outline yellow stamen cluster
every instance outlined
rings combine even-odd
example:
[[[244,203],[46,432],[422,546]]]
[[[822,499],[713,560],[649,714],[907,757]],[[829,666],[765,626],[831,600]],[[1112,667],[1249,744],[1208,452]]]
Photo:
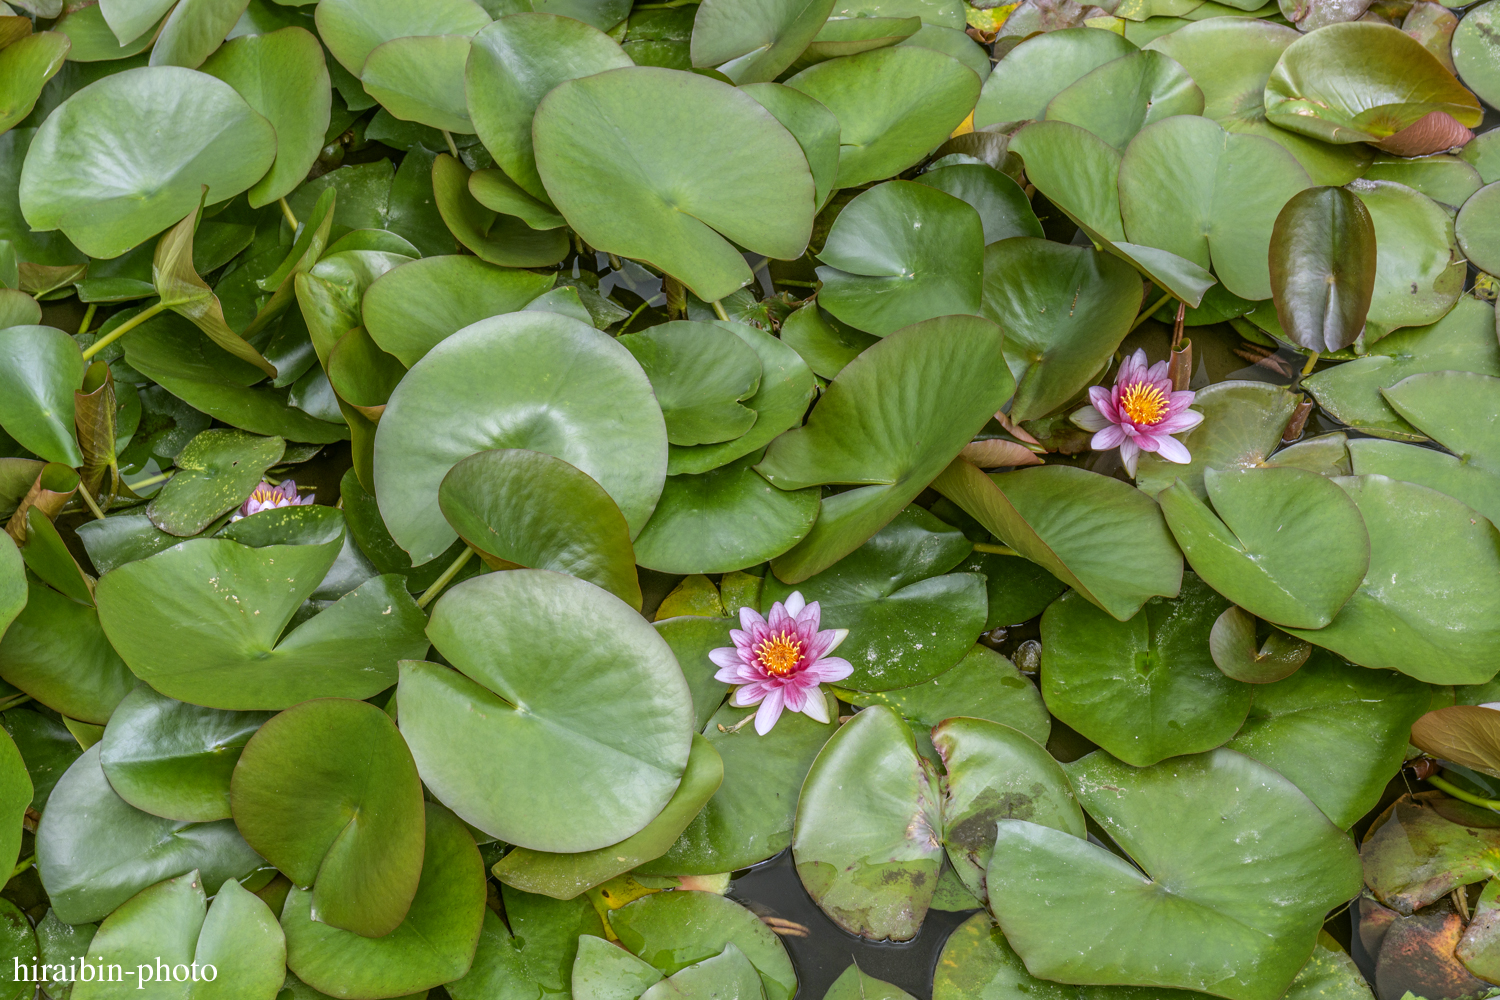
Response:
[[[1136,383],[1127,389],[1121,401],[1121,406],[1127,416],[1136,424],[1154,425],[1166,417],[1169,407],[1168,399],[1158,387],[1150,383]]]
[[[802,658],[802,642],[786,633],[782,633],[764,641],[755,648],[755,654],[761,665],[773,676],[786,677],[794,671]]]
[[[250,500],[260,504],[263,504],[280,501],[282,498],[279,492],[274,489],[269,490],[257,488],[250,496]]]

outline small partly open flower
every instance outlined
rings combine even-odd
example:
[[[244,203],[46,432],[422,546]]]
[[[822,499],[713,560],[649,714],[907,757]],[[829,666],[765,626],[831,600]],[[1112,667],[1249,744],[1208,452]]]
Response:
[[[1202,413],[1188,409],[1196,397],[1193,391],[1172,391],[1168,362],[1163,361],[1148,367],[1145,350],[1138,350],[1121,364],[1112,389],[1096,386],[1089,389],[1091,404],[1074,413],[1072,421],[1085,430],[1095,432],[1090,447],[1101,452],[1118,447],[1126,470],[1134,477],[1140,452],[1152,452],[1171,462],[1185,465],[1192,460],[1188,449],[1172,435],[1191,430],[1204,420]]]
[[[740,608],[741,629],[730,630],[733,646],[713,649],[708,656],[720,668],[715,679],[738,686],[730,702],[737,707],[760,706],[755,717],[755,730],[763,736],[772,729],[784,709],[805,714],[819,722],[829,723],[825,698],[818,685],[842,680],[852,674],[854,668],[846,660],[828,655],[846,638],[848,629],[819,630],[820,608],[817,602],[807,604],[799,592],[793,592],[784,603],[775,602],[767,619],[749,607]]]
[[[235,521],[263,510],[283,507],[313,504],[315,497],[314,493],[304,497],[298,497],[298,489],[294,480],[288,479],[275,486],[263,480],[251,494],[230,521]]]

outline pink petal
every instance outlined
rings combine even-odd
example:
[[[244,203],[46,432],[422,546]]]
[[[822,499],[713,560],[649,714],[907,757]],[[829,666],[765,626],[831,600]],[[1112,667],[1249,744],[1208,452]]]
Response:
[[[737,707],[749,707],[759,703],[775,689],[766,683],[753,683],[737,688],[731,699],[731,704]]]
[[[1120,455],[1124,466],[1127,472],[1131,477],[1135,477],[1140,448],[1133,439],[1126,439],[1120,446]]]
[[[1095,451],[1105,451],[1117,447],[1126,439],[1126,431],[1118,425],[1110,425],[1094,435],[1089,446]]]
[[[1091,401],[1094,408],[1105,420],[1111,423],[1120,423],[1120,417],[1117,400],[1113,398],[1113,393],[1105,390],[1101,387],[1096,386],[1090,388],[1089,392]]]
[[[1196,396],[1196,392],[1190,391],[1175,391],[1170,393],[1168,398],[1169,412],[1173,414],[1180,412],[1187,407],[1192,404]]]
[[[792,620],[783,603],[775,602],[767,619],[767,632],[772,635],[780,634],[786,631]]]
[[[1204,416],[1200,411],[1188,410],[1167,418],[1157,428],[1160,432],[1168,434],[1177,434],[1193,428],[1202,423]]]
[[[801,676],[817,683],[832,683],[845,679],[853,673],[853,667],[848,661],[837,657],[824,657],[804,670]]]
[[[1111,426],[1111,422],[1106,419],[1095,406],[1089,405],[1083,407],[1072,415],[1072,423],[1087,431],[1098,431]]]
[[[1189,464],[1191,460],[1190,452],[1181,442],[1171,436],[1164,436],[1158,439],[1158,452],[1162,458],[1177,464]]]
[[[785,686],[781,689],[785,706],[789,710],[793,712],[801,712],[807,699],[806,690],[797,684],[791,684]]]
[[[1154,453],[1158,450],[1160,438],[1155,434],[1143,432],[1134,439],[1136,444],[1142,452]]]
[[[798,618],[806,603],[804,598],[800,591],[794,591],[786,600],[784,605],[786,613],[793,618]]]
[[[708,654],[709,659],[717,666],[724,668],[736,668],[745,664],[738,648],[734,647],[722,647],[711,650]]]
[[[779,719],[783,708],[783,696],[780,688],[769,693],[761,703],[756,715],[755,728],[758,734],[763,736],[771,730]]]
[[[1158,383],[1166,378],[1169,370],[1169,363],[1166,361],[1160,361],[1150,367],[1145,373],[1144,381]],[[1168,379],[1168,387],[1167,391],[1170,391],[1170,382]]]
[[[755,625],[765,626],[766,621],[759,613],[750,607],[746,606],[739,609],[739,613],[742,627],[747,633],[752,632]],[[735,633],[731,632],[732,637]]]

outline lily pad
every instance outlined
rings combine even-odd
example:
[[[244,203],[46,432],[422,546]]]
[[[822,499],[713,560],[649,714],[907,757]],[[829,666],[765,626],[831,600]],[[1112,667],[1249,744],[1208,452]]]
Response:
[[[474,133],[465,98],[465,67],[470,54],[470,39],[461,33],[391,38],[370,50],[360,75],[365,88],[395,118],[461,134]]]
[[[852,664],[855,672],[840,685],[856,691],[883,691],[926,682],[955,666],[964,657],[983,628],[988,605],[983,581],[973,573],[950,573],[970,551],[970,544],[961,533],[914,505],[901,512],[868,541],[828,569],[791,586],[768,574],[761,595],[762,610],[767,612],[774,601],[784,601],[794,589],[821,605],[823,621],[831,627],[850,629],[839,653]]]
[[[559,262],[568,252],[567,233],[561,228],[536,230],[519,217],[495,212],[478,201],[470,191],[471,174],[462,162],[444,153],[434,160],[432,174],[434,198],[443,221],[459,242],[487,262],[508,267],[544,267]]]
[[[1042,228],[1023,190],[1011,177],[984,163],[957,163],[928,171],[918,177],[916,181],[952,195],[969,204],[979,213],[983,227],[983,241],[985,246],[1001,240],[1019,236],[1042,237]]]
[[[1265,468],[1222,471],[1208,468],[1203,477],[1213,512],[1183,484],[1177,484],[1157,495],[1165,517],[1189,564],[1204,580],[1238,606],[1277,625],[1316,629],[1327,625],[1359,587],[1369,566],[1370,541],[1358,509],[1343,491],[1318,473],[1292,468]]]
[[[1373,221],[1377,245],[1385,250],[1377,254],[1375,287],[1367,319],[1366,338],[1367,345],[1398,327],[1421,326],[1437,322],[1452,309],[1460,296],[1465,273],[1463,258],[1455,237],[1453,216],[1449,211],[1421,193],[1395,182],[1358,180],[1349,186],[1365,205]],[[1418,292],[1410,291],[1413,284],[1418,286]]]
[[[1388,156],[1378,156],[1362,176],[1372,180],[1388,180],[1403,184],[1421,192],[1441,204],[1454,208],[1464,205],[1472,195],[1485,185],[1477,169],[1464,159],[1444,153],[1411,158]]]
[[[1417,796],[1403,795],[1375,820],[1364,840],[1361,852],[1366,882],[1379,902],[1405,916],[1442,898],[1457,887],[1496,875],[1500,830],[1457,822],[1452,811],[1434,806],[1446,806],[1446,802],[1433,800],[1434,792]]]
[[[1334,352],[1352,345],[1364,329],[1377,278],[1376,232],[1369,212],[1358,198],[1341,187],[1308,188],[1294,195],[1278,214],[1270,245],[1271,287],[1281,328],[1295,344],[1314,352]]]
[[[1288,631],[1366,667],[1397,670],[1430,683],[1477,683],[1489,679],[1499,669],[1500,583],[1489,585],[1481,581],[1500,581],[1500,536],[1489,522],[1458,501],[1423,486],[1370,475],[1334,479],[1358,504],[1371,540],[1370,569],[1360,587],[1328,627],[1317,630],[1292,629]]]
[[[480,939],[469,972],[446,987],[455,1000],[481,1000],[498,995],[529,997],[540,989],[556,992],[572,987],[575,1000],[588,1000],[575,977],[570,984],[570,970],[590,966],[590,958],[601,959],[598,953],[607,947],[610,956],[602,960],[608,973],[615,973],[620,962],[608,961],[617,957],[633,965],[645,964],[606,939],[601,918],[585,897],[568,902],[516,891],[502,884],[499,892],[510,927],[491,909],[486,906]],[[653,969],[640,988],[662,977]]]
[[[521,450],[482,451],[458,462],[444,478],[438,494],[443,515],[466,542],[506,568],[522,566],[566,573],[598,585],[638,609],[642,600],[628,528],[616,504],[594,480],[562,460],[540,452]]]
[[[936,887],[943,858],[941,784],[934,767],[917,753],[910,730],[896,713],[880,705],[861,711],[832,738],[816,760],[802,789],[792,850],[803,886],[818,905],[845,930],[875,940],[907,941],[917,934]]]
[[[1140,868],[1104,849],[1060,831],[1014,820],[1002,821],[986,884],[1003,933],[1034,975],[1094,984],[1128,984],[1208,990],[1232,1000],[1273,1000],[1281,995],[1313,952],[1326,911],[1353,896],[1360,887],[1360,863],[1352,843],[1291,782],[1258,762],[1225,749],[1136,770],[1099,751],[1064,767],[1083,806]],[[1251,870],[1243,882],[1227,875]]]
[[[705,0],[694,17],[691,47],[693,66],[716,68],[738,86],[774,80],[797,59],[818,34],[835,5],[835,0],[770,0],[752,5],[726,0]]]
[[[1347,829],[1378,804],[1386,787],[1402,766],[1409,726],[1427,709],[1431,695],[1420,683],[1394,672],[1369,670],[1348,663],[1324,651],[1317,651],[1299,671],[1284,680],[1258,687],[1246,723],[1226,746],[1268,765],[1296,784],[1340,829]]]
[[[850,362],[828,388],[805,425],[777,439],[756,469],[778,488],[792,490],[827,483],[851,484],[858,488],[826,498],[812,532],[771,567],[780,579],[795,584],[823,570],[868,540],[923,490],[1010,396],[1013,386],[1003,359],[1003,332],[983,318],[950,316],[915,324],[891,335]],[[944,386],[938,397],[923,387]]]
[[[740,437],[754,425],[758,414],[740,403],[758,390],[761,374],[760,358],[751,347],[728,330],[711,323],[676,321],[652,327],[643,333],[622,335],[616,340],[628,349],[646,373],[665,419],[669,444],[684,446],[716,443]]]
[[[853,328],[820,310],[814,302],[796,310],[782,322],[781,340],[792,347],[818,376],[831,380],[852,360],[867,348],[877,342],[877,338]]]
[[[392,684],[398,659],[424,655],[423,616],[396,575],[376,576],[320,613],[283,633],[338,557],[344,543],[342,516],[330,508],[295,507],[261,512],[231,526],[229,537],[193,539],[145,559],[118,567],[100,579],[96,593],[105,632],[135,673],[163,694],[201,705],[235,711],[278,709],[315,697],[369,697]],[[313,544],[281,544],[279,538],[316,517],[326,530]],[[232,540],[235,531],[250,544]]]
[[[3,832],[0,836],[0,866],[8,864],[14,870],[21,846],[26,810],[30,808],[35,790],[24,760],[12,737],[7,733],[0,742],[0,795],[0,808],[3,812]]]
[[[1199,389],[1192,406],[1204,414],[1204,421],[1179,438],[1193,457],[1187,465],[1174,464],[1149,453],[1142,454],[1137,471],[1137,487],[1153,496],[1180,480],[1201,500],[1208,496],[1204,478],[1207,469],[1232,470],[1255,468],[1263,464],[1280,444],[1283,431],[1302,398],[1283,387],[1264,382],[1229,380]]]
[[[734,998],[764,996],[764,990],[756,968],[733,943],[728,943],[720,954],[689,966],[649,988],[642,996],[642,1000],[687,1000],[703,996]]]
[[[61,68],[72,43],[68,35],[55,31],[41,31],[17,40],[0,50],[0,73],[5,82],[0,88],[0,130],[7,130],[27,117],[32,111],[43,87]]]
[[[1017,386],[1008,417],[1016,422],[1038,418],[1060,407],[1084,389],[1105,366],[1129,330],[1140,307],[1140,280],[1135,270],[1116,257],[1085,247],[1066,246],[1030,236],[992,243],[985,248],[982,315],[997,322],[1006,333],[1005,356]]]
[[[399,691],[401,725],[426,785],[468,822],[509,843],[542,851],[573,852],[599,849],[634,835],[658,815],[676,790],[688,757],[693,709],[689,690],[670,648],[632,608],[591,584],[547,570],[518,570],[479,577],[452,588],[436,603],[429,629],[438,650],[465,673],[428,663],[404,663]],[[539,762],[535,769],[514,766],[522,758]]]
[[[372,704],[328,697],[303,702],[265,722],[246,745],[234,769],[230,797],[235,823],[248,842],[298,886],[310,888],[310,912],[318,922],[375,939],[395,931],[407,916],[417,890],[423,861],[424,823],[422,787],[412,757],[390,717]],[[285,779],[294,773],[300,779],[289,789]],[[372,869],[382,873],[377,881],[367,877]]]
[[[876,692],[862,692],[841,689],[837,691],[840,699],[856,706],[885,705],[911,721],[930,728],[946,720],[961,716],[991,721],[1019,731],[1038,744],[1045,744],[1051,730],[1051,720],[1037,687],[1022,675],[1008,659],[986,646],[975,645],[957,665],[922,684]]]
[[[415,36],[473,35],[491,22],[491,17],[476,0],[435,0],[419,9],[397,0],[332,0],[328,4],[319,6],[315,13],[318,33],[327,48],[348,72],[359,78],[370,54],[377,46],[392,39]]]
[[[152,66],[118,72],[82,88],[48,116],[32,141],[20,179],[20,203],[27,222],[38,230],[58,229],[90,256],[112,259],[180,220],[198,204],[207,185],[207,204],[215,204],[248,189],[265,175],[276,155],[275,129],[226,83],[204,73],[180,67]]]
[[[933,486],[1011,547],[1074,588],[1083,597],[1121,621],[1128,621],[1152,596],[1175,597],[1183,584],[1181,557],[1155,501],[1126,483],[1070,466],[1043,466],[987,476],[965,461],[956,460],[938,477]]]
[[[286,937],[287,965],[303,982],[331,995],[349,997],[403,997],[460,978],[469,970],[481,932],[486,897],[484,865],[467,828],[446,809],[432,802],[426,804],[426,832],[419,885],[404,920],[391,934],[371,939],[312,919],[312,890],[294,889],[288,894],[281,918]]]
[[[538,172],[553,202],[585,241],[601,250],[648,261],[679,279],[704,301],[719,300],[752,280],[750,268],[726,240],[765,256],[791,259],[802,255],[811,234],[815,187],[803,152],[791,134],[751,97],[708,77],[653,67],[631,67],[561,82],[538,104],[533,130]],[[608,133],[589,126],[603,116],[619,125]],[[675,111],[665,120],[657,112],[668,106]]]
[[[740,89],[761,104],[794,136],[806,158],[815,184],[815,203],[821,208],[833,193],[839,168],[840,148],[840,127],[837,117],[819,101],[787,86],[773,83],[743,84]]]
[[[84,366],[77,347],[63,331],[41,325],[19,325],[0,331],[0,423],[8,434],[27,449],[47,461],[74,467],[84,464],[74,432],[74,393],[83,384]]]
[[[100,762],[113,789],[138,809],[171,819],[204,823],[230,818],[230,777],[245,745],[271,714],[259,712],[226,712],[182,703],[163,696],[141,683],[116,707],[101,741]]]
[[[821,102],[839,118],[841,150],[837,187],[855,187],[892,176],[914,165],[948,136],[973,109],[981,88],[977,74],[953,58],[930,49],[896,45],[811,65],[785,82]]]
[[[848,967],[833,984],[825,995],[825,1000],[915,1000],[907,992],[893,985],[867,975],[855,964]]]
[[[102,725],[136,681],[101,629],[97,610],[63,595],[28,574],[26,602],[0,640],[0,677],[36,698],[39,702],[74,719]]]
[[[759,450],[704,474],[668,476],[653,516],[635,541],[635,560],[642,566],[666,573],[723,573],[781,556],[808,534],[820,513],[819,492],[816,487],[788,492],[773,487],[753,468],[764,455]]]
[[[1486,186],[1464,202],[1455,222],[1456,237],[1466,257],[1478,267],[1487,272],[1500,271],[1500,220],[1496,220],[1500,207],[1496,202],[1500,197],[1500,187]]]
[[[585,323],[553,313],[533,311],[509,314],[476,323],[445,339],[410,370],[390,399],[375,438],[375,490],[392,537],[421,565],[442,553],[456,536],[434,502],[442,479],[459,460],[478,451],[499,448],[530,448],[562,459],[597,481],[619,506],[633,535],[639,533],[657,502],[664,479],[667,441],[664,424],[647,378],[625,348]]]
[[[225,429],[210,429],[194,437],[176,457],[177,472],[147,506],[147,515],[157,528],[172,535],[183,537],[199,534],[225,512],[241,505],[262,480],[268,469],[282,460],[286,443],[278,437],[263,437]]]
[[[1454,117],[1461,125],[1476,126],[1483,114],[1477,101],[1429,51],[1412,36],[1379,23],[1351,22],[1331,25],[1307,35],[1287,47],[1270,76],[1265,93],[1266,117],[1278,126],[1331,143],[1380,142],[1436,111]]]
[[[979,214],[968,204],[935,188],[906,181],[890,181],[866,191],[847,204],[834,222],[818,258],[827,265],[816,270],[822,283],[818,303],[837,318],[858,329],[880,337],[914,323],[942,316],[979,312],[984,269],[984,234]]]
[[[54,910],[65,923],[83,923],[100,920],[144,888],[162,880],[198,870],[205,892],[217,892],[223,883],[243,877],[264,863],[246,843],[230,819],[207,823],[179,822],[145,813],[127,804],[111,787],[100,765],[100,747],[95,745],[78,758],[54,787],[36,836],[37,866]]]
[[[1310,644],[1271,627],[1261,642],[1258,638],[1259,620],[1239,606],[1231,606],[1221,613],[1210,632],[1209,647],[1214,662],[1226,676],[1251,684],[1267,684],[1282,680],[1294,673],[1307,661],[1313,649]]]
[[[1052,98],[1093,70],[1136,51],[1136,47],[1119,34],[1078,27],[1036,34],[1015,47],[998,63],[988,79],[974,109],[974,127],[979,128],[999,123],[1042,119]]]
[[[209,905],[203,878],[196,870],[155,884],[131,898],[105,919],[89,944],[85,961],[97,967],[134,967],[140,980],[150,981],[145,970],[166,971],[156,982],[172,977],[172,966],[213,967],[214,980],[202,974],[190,985],[178,988],[185,998],[209,997],[220,991],[198,983],[217,981],[221,976],[245,997],[272,997],[285,979],[286,946],[276,918],[266,903],[231,879],[225,882]],[[107,981],[101,978],[75,983],[72,995],[79,1000],[107,1000],[129,996],[127,992],[148,987],[119,980]]]
[[[1061,91],[1049,101],[1042,117],[1046,120],[1068,122],[1086,129],[1121,151],[1143,127],[1172,116],[1201,114],[1204,107],[1204,95],[1180,64],[1158,51],[1138,51],[1129,53],[1090,71]]]
[[[1225,676],[1215,665],[1208,651],[1208,634],[1227,602],[1196,577],[1186,574],[1181,597],[1174,600],[1152,598],[1138,615],[1125,622],[1116,621],[1074,593],[1065,595],[1052,604],[1042,618],[1042,689],[1048,708],[1056,717],[1125,762],[1141,768],[1174,756],[1210,750],[1231,738],[1243,723],[1251,703],[1253,688]]]

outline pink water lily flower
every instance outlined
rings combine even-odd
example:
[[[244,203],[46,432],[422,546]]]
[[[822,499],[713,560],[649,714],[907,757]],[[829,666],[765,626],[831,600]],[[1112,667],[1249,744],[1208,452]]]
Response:
[[[1113,388],[1091,387],[1089,393],[1092,404],[1074,414],[1073,421],[1083,429],[1095,432],[1090,445],[1093,450],[1104,451],[1118,447],[1126,470],[1134,477],[1140,452],[1152,452],[1173,463],[1186,464],[1192,460],[1188,449],[1172,435],[1191,430],[1204,420],[1202,413],[1188,409],[1196,397],[1193,391],[1173,391],[1166,360],[1148,367],[1146,351],[1139,349],[1121,364]]]
[[[313,494],[303,497],[298,497],[298,489],[294,480],[288,479],[275,486],[266,481],[262,481],[251,494],[230,521],[235,521],[263,510],[292,506],[313,504],[315,498]]]
[[[841,680],[851,675],[854,667],[844,659],[828,656],[848,635],[848,629],[820,630],[820,605],[816,602],[807,604],[800,592],[793,592],[784,603],[775,602],[767,619],[748,606],[740,609],[741,628],[729,632],[735,646],[713,649],[708,656],[720,669],[714,678],[738,686],[730,702],[737,707],[760,706],[755,716],[755,732],[764,736],[776,723],[784,709],[803,713],[820,723],[829,723],[825,699],[818,685]]]

